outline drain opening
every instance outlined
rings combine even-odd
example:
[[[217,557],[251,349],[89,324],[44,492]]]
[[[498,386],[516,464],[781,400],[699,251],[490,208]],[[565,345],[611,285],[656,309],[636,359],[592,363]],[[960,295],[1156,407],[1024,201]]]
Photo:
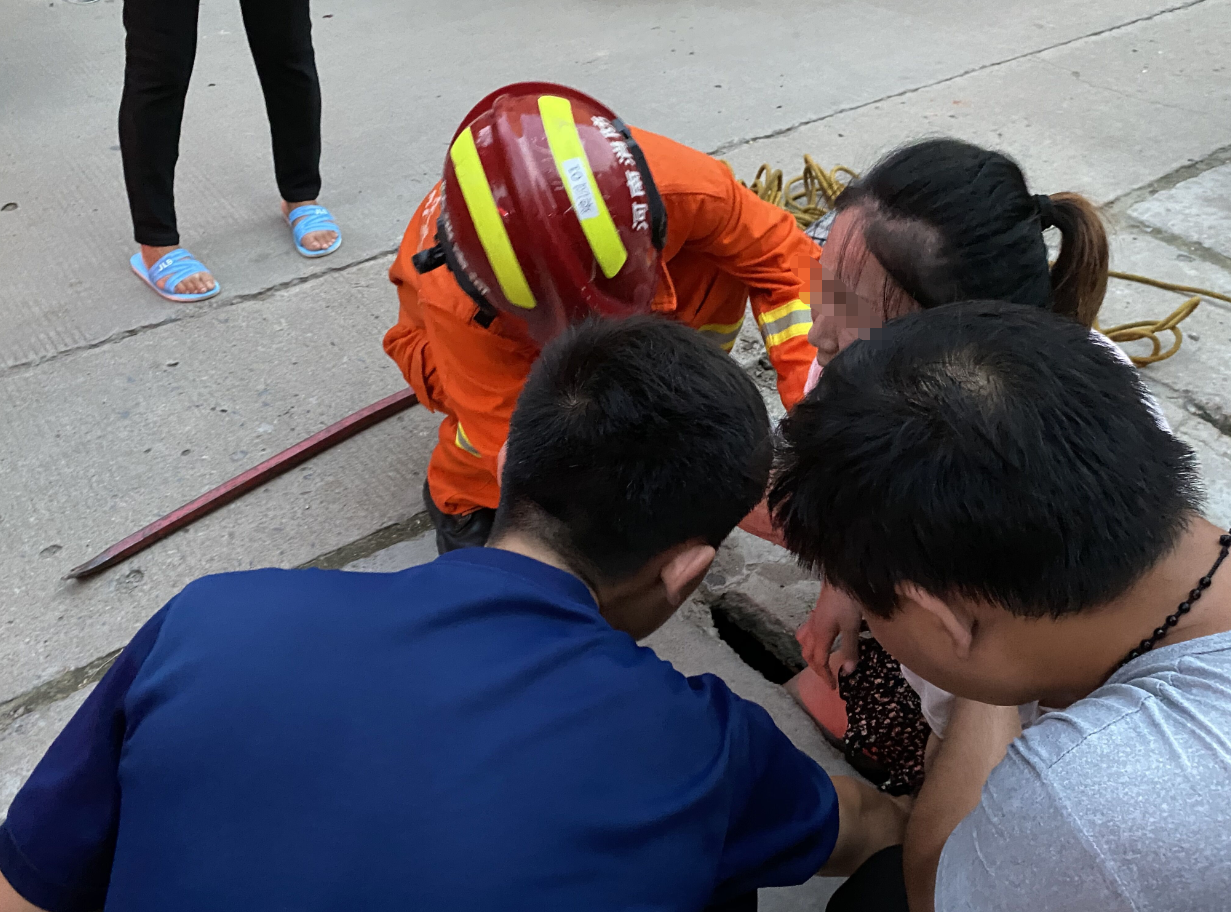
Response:
[[[801,651],[791,632],[745,597],[737,593],[725,593],[716,599],[709,608],[717,634],[749,666],[773,683],[783,685],[806,667]]]

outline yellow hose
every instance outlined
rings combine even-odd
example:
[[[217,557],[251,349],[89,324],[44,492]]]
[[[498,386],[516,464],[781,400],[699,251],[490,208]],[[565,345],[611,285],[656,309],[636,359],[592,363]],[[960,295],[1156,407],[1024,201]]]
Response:
[[[835,201],[849,181],[858,177],[857,172],[840,165],[826,171],[809,156],[804,155],[804,172],[789,181],[784,181],[783,172],[764,163],[758,170],[751,184],[739,183],[751,190],[760,198],[791,213],[801,228],[806,228],[832,211]],[[1192,314],[1203,297],[1231,303],[1231,296],[1197,287],[1177,284],[1129,273],[1110,271],[1109,277],[1137,283],[1191,296],[1179,307],[1162,320],[1142,320],[1104,328],[1095,323],[1095,327],[1114,342],[1121,343],[1148,340],[1152,346],[1151,354],[1142,356],[1129,355],[1134,364],[1141,367],[1167,359],[1178,351],[1183,341],[1183,336],[1178,324]],[[1172,333],[1172,344],[1165,351],[1158,335],[1168,332]]]
[[[829,212],[838,196],[849,180],[859,177],[855,170],[839,165],[826,172],[810,156],[804,155],[804,172],[788,182],[784,181],[783,172],[772,168],[769,164],[762,164],[751,184],[739,183],[751,190],[760,198],[791,213],[801,228],[806,228]],[[845,175],[847,180],[842,180],[840,175]]]
[[[1143,356],[1129,355],[1134,364],[1141,367],[1167,359],[1178,351],[1183,341],[1183,336],[1178,324],[1192,313],[1200,303],[1202,296],[1231,303],[1231,297],[1201,288],[1171,283],[1135,274],[1110,271],[1109,277],[1146,285],[1191,296],[1167,317],[1157,321],[1136,321],[1105,328],[1095,324],[1096,328],[1114,342],[1120,343],[1147,340],[1152,344],[1151,354]],[[1157,334],[1171,331],[1173,339],[1171,346],[1164,351]]]

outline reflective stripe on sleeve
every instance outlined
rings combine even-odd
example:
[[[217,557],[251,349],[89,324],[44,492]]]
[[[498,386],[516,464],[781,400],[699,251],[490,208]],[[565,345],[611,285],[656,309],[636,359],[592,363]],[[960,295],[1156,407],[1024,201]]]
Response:
[[[812,326],[810,307],[801,300],[797,299],[757,315],[757,319],[766,347],[770,348],[790,339],[806,335]]]
[[[743,319],[737,322],[729,324],[707,324],[699,327],[698,331],[713,341],[729,353],[733,348],[743,325]]]
[[[473,456],[477,457],[481,457],[481,453],[473,445],[469,440],[459,421],[455,435],[455,445],[459,448]]]

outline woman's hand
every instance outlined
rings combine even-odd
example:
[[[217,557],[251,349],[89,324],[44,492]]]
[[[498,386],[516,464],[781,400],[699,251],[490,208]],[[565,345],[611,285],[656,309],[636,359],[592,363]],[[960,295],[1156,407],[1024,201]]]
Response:
[[[831,653],[835,653],[834,642],[841,637],[836,653],[841,663],[841,673],[851,673],[858,663],[858,641],[862,618],[859,606],[850,596],[833,586],[823,585],[814,610],[796,632],[796,637],[802,648],[803,657],[810,667],[836,690],[838,681],[831,667]]]

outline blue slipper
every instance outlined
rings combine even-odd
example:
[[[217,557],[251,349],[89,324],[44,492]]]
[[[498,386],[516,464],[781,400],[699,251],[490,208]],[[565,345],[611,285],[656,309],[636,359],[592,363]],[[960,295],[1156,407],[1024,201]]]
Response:
[[[177,294],[158,286],[158,282],[167,276],[166,288],[173,288],[185,279],[200,272],[209,272],[204,265],[183,248],[177,248],[162,257],[147,269],[140,253],[135,254],[130,260],[131,269],[155,291],[165,299],[175,302],[193,302],[206,299],[219,294],[220,286],[216,280],[213,289],[202,293],[184,294]]]
[[[325,207],[317,205],[305,205],[293,209],[287,216],[287,221],[292,230],[296,250],[304,257],[315,258],[330,254],[339,248],[342,240],[339,227]],[[319,250],[310,250],[301,245],[301,241],[305,234],[318,231],[337,231],[337,237],[329,247]]]

